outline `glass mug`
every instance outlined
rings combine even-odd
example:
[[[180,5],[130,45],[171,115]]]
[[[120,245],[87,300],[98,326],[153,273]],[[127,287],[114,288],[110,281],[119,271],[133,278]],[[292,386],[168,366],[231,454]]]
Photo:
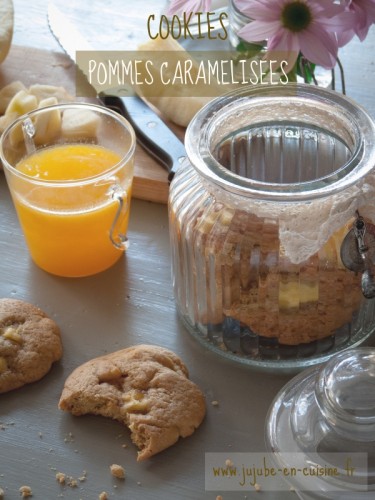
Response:
[[[134,166],[135,136],[132,127],[124,118],[112,111],[100,106],[84,103],[71,103],[51,106],[35,110],[20,117],[7,128],[2,137],[0,152],[7,181],[23,232],[32,258],[37,265],[46,271],[59,276],[72,277],[88,276],[102,271],[110,267],[120,258],[127,246],[126,232],[128,223]]]

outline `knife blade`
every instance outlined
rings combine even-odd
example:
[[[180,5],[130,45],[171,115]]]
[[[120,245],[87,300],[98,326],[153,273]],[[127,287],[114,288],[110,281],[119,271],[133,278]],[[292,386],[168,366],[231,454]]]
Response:
[[[122,114],[131,124],[135,131],[138,143],[167,170],[169,183],[173,178],[175,173],[186,157],[186,151],[183,143],[150,106],[142,99],[136,95],[123,97],[104,94],[99,94],[99,98],[104,105]],[[60,45],[88,81],[85,71],[77,65],[76,52],[94,50],[74,25],[55,5],[50,3],[48,7],[48,23],[52,33]]]

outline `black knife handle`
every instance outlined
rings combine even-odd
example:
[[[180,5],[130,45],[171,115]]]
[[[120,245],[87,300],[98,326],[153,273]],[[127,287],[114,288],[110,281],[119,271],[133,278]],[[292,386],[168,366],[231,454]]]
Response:
[[[186,156],[184,144],[150,107],[140,98],[136,96],[130,96],[122,97],[107,95],[101,95],[100,98],[105,105],[123,115],[133,127],[139,144],[165,168],[168,172],[168,179],[170,183],[175,173]]]

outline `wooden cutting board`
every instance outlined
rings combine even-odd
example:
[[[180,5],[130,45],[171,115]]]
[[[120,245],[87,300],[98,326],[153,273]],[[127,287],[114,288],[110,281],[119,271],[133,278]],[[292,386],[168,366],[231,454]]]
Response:
[[[13,45],[7,58],[0,67],[0,88],[15,80],[20,80],[26,86],[37,83],[63,86],[70,94],[75,95],[75,65],[65,54],[18,46]],[[161,203],[167,203],[168,195],[168,184],[166,171],[152,158],[137,145],[135,160],[135,172],[133,188],[133,197]],[[184,131],[181,127],[171,126],[179,138],[183,137]]]

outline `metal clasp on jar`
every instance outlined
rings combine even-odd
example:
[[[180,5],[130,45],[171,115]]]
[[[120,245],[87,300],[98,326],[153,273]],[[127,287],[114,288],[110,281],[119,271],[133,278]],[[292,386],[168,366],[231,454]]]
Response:
[[[375,226],[365,221],[357,210],[355,220],[352,228],[345,237],[341,245],[340,254],[343,265],[352,272],[358,273],[362,273],[361,286],[364,297],[370,299],[375,297]]]

